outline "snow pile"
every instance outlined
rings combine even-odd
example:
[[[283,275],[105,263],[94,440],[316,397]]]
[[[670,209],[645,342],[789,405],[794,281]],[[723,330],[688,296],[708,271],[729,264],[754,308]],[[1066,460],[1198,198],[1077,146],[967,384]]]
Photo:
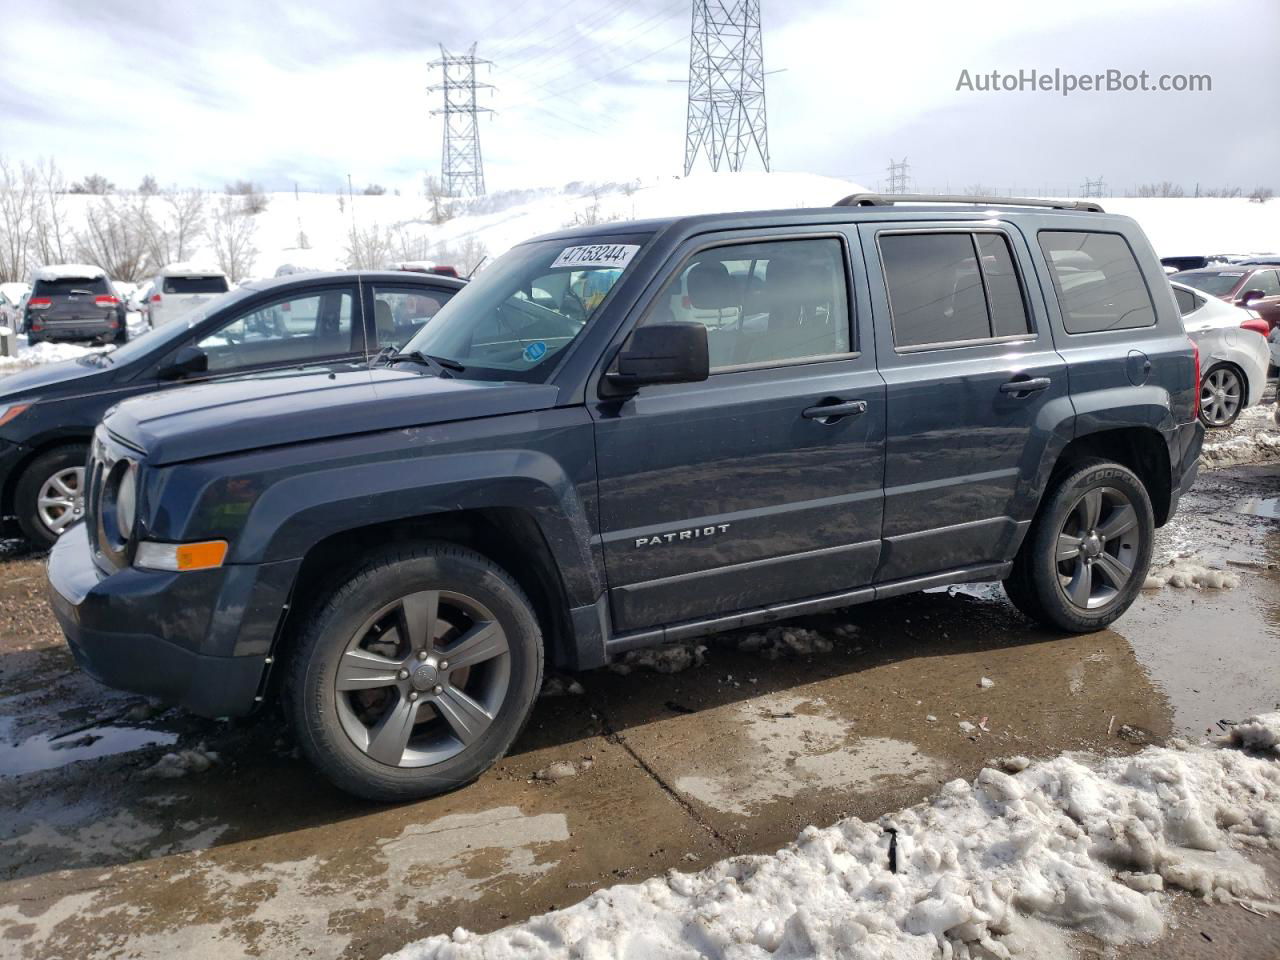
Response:
[[[0,368],[9,367],[23,367],[60,362],[77,358],[90,353],[102,352],[110,348],[98,347],[90,347],[76,343],[43,341],[33,346],[26,346],[25,338],[19,337],[18,342],[18,351],[16,356],[0,357]]]
[[[1143,589],[1148,590],[1160,589],[1166,586],[1178,588],[1209,589],[1232,589],[1239,586],[1239,577],[1235,574],[1225,570],[1207,567],[1181,557],[1173,561],[1163,568],[1150,572],[1143,584]]]
[[[155,764],[143,771],[143,776],[158,779],[178,779],[192,773],[203,773],[219,761],[219,755],[215,751],[210,751],[204,743],[200,743],[197,747],[164,754]]]
[[[1219,430],[1211,430],[1206,433],[1201,452],[1201,462],[1207,467],[1221,467],[1270,461],[1280,459],[1280,429],[1275,424],[1273,418],[1275,407],[1269,403],[1246,408],[1230,428]]]
[[[1252,717],[1234,726],[1222,742],[1226,745],[1262,752],[1280,753],[1280,712]]]
[[[612,671],[626,675],[635,667],[639,667],[663,674],[673,674],[703,665],[707,646],[695,643],[678,643],[626,652],[621,661],[610,666]]]
[[[1030,766],[1016,776],[985,768],[972,783],[954,779],[933,800],[872,824],[853,818],[828,828],[807,827],[793,844],[771,856],[732,857],[696,874],[678,873],[599,891],[578,904],[481,937],[460,928],[407,947],[395,955],[400,960],[451,960],[570,957],[786,958],[839,956],[881,960],[1041,957],[1066,955],[1066,930],[1085,931],[1108,942],[1151,942],[1164,932],[1165,890],[1180,889],[1220,900],[1268,898],[1264,873],[1238,853],[1239,848],[1280,843],[1280,764],[1232,750],[1182,745],[1183,749],[1149,748],[1138,755],[1101,760],[1066,756]],[[1280,714],[1254,720],[1274,738],[1280,731]]]
[[[800,627],[776,626],[762,632],[753,632],[728,638],[727,642],[741,652],[756,653],[767,660],[831,653],[834,643],[816,631]]]

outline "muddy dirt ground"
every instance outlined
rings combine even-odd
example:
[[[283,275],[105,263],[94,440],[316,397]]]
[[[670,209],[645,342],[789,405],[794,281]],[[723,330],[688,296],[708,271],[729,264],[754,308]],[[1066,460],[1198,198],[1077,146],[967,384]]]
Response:
[[[1280,521],[1237,511],[1242,503],[1280,493],[1280,464],[1229,467],[1204,473],[1176,521],[1159,534],[1157,558],[1185,555],[1239,575],[1235,589],[1148,591],[1112,631],[1066,638],[1035,628],[1015,613],[994,584],[927,593],[795,622],[833,642],[831,651],[769,659],[728,639],[709,641],[703,664],[675,674],[604,670],[578,676],[583,692],[545,697],[511,755],[469,788],[428,801],[391,808],[344,797],[302,762],[276,713],[236,722],[203,721],[104,689],[76,671],[44,603],[43,558],[13,553],[0,565],[0,957],[377,957],[415,939],[462,925],[482,932],[582,898],[598,887],[706,864],[730,854],[776,850],[808,823],[828,824],[849,815],[871,818],[923,799],[952,777],[973,777],[988,760],[1015,753],[1044,758],[1067,750],[1128,751],[1175,734],[1200,736],[1226,721],[1280,706]],[[1280,923],[1188,900],[1177,907],[1177,929],[1148,956],[1280,957]],[[558,760],[575,764],[576,775],[548,783],[533,776]],[[1138,956],[1091,947],[1081,943],[1082,956]],[[179,764],[158,760],[178,750],[191,750]]]

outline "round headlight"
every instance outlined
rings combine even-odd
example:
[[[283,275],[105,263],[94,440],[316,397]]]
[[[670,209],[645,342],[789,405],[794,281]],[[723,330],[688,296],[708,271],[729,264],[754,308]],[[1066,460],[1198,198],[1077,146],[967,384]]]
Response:
[[[127,459],[121,459],[114,464],[103,486],[101,501],[101,520],[103,532],[114,545],[122,546],[130,541],[137,515],[137,487],[138,471],[137,464]]]

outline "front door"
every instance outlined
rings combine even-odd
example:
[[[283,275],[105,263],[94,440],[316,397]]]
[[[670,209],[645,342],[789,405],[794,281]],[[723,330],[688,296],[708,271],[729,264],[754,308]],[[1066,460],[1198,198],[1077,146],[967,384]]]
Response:
[[[1061,420],[1067,421],[1070,403],[1065,363],[1055,350],[1042,305],[1034,305],[1022,278],[1031,274],[1024,241],[1017,232],[996,227],[975,229],[950,223],[901,229],[886,223],[859,227],[871,275],[879,366],[887,385],[888,431],[885,471],[884,549],[875,581],[885,583],[999,561],[1011,556],[1034,506],[1037,475],[1050,436],[1034,427],[1046,405],[1063,405]]]
[[[688,245],[675,260],[667,286],[650,302],[640,322],[690,321],[707,325],[712,370],[706,382],[643,387],[635,397],[594,403],[599,483],[600,526],[614,628],[623,632],[759,609],[770,604],[845,591],[869,583],[879,558],[885,422],[884,386],[875,366],[860,259],[850,256],[850,236],[806,231],[783,239],[712,236]]]

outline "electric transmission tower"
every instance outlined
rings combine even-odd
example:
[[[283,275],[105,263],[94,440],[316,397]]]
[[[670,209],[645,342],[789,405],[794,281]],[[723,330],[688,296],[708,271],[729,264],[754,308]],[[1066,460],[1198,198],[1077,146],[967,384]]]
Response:
[[[895,161],[891,158],[887,169],[888,181],[887,194],[904,194],[909,192],[910,176],[910,168],[905,156],[902,161]]]
[[[1100,177],[1094,181],[1087,178],[1081,188],[1081,195],[1085,198],[1104,198],[1105,183],[1104,178]]]
[[[731,172],[739,172],[753,146],[767,172],[770,168],[765,101],[765,85],[759,0],[693,0],[684,175],[690,174],[699,155],[704,151],[713,171],[719,171],[723,162]]]
[[[484,64],[491,65],[491,61],[477,59],[475,55],[476,45],[472,44],[465,55],[451,55],[440,45],[441,57],[429,65],[433,68],[440,67],[442,72],[441,82],[428,88],[430,92],[443,91],[443,108],[430,111],[432,116],[444,115],[444,126],[442,160],[442,187],[445,194],[452,197],[481,196],[486,194],[479,134],[478,113],[492,111],[477,104],[477,90],[493,88],[491,84],[476,82],[476,66]]]

